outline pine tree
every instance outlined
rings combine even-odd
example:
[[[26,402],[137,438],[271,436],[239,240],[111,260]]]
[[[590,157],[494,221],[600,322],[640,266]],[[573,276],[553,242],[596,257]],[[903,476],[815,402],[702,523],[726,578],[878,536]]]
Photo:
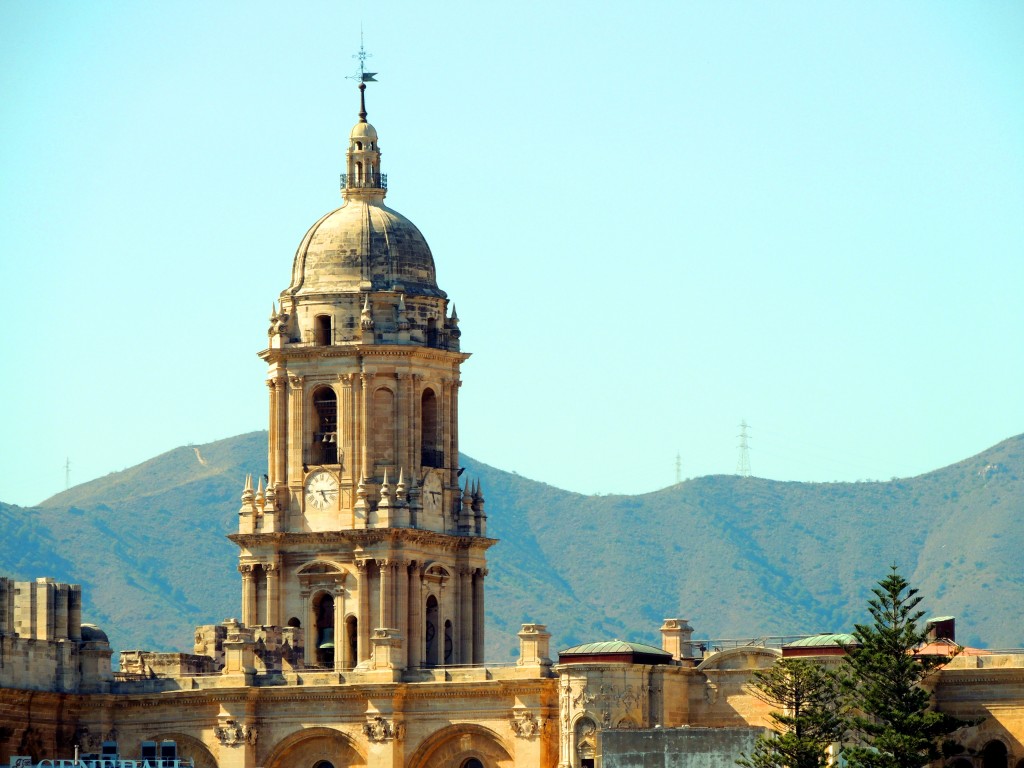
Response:
[[[815,663],[799,659],[781,659],[771,668],[755,673],[753,694],[776,709],[770,716],[775,727],[773,733],[759,737],[751,756],[744,756],[736,762],[745,768],[821,768],[826,765],[826,749],[840,737],[842,721],[838,713],[838,689],[834,677]]]
[[[931,693],[922,684],[935,670],[950,660],[948,655],[923,655],[916,652],[927,641],[927,631],[918,625],[924,613],[915,609],[922,599],[893,566],[891,573],[874,588],[869,607],[872,624],[855,626],[853,644],[846,648],[842,681],[845,703],[851,713],[847,720],[848,735],[852,743],[844,747],[843,754],[851,768],[920,768],[940,756],[939,744],[942,737],[967,723],[930,709]]]

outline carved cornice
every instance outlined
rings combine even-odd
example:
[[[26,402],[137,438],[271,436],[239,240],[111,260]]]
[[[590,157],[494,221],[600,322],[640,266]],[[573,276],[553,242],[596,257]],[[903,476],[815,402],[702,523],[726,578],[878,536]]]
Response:
[[[249,534],[230,534],[227,538],[241,547],[249,548],[263,546],[316,545],[320,546],[338,543],[366,547],[374,544],[407,542],[411,544],[454,550],[485,550],[496,544],[499,540],[480,536],[463,536],[411,528],[382,528],[378,529],[356,529],[337,531],[257,533]]]
[[[266,349],[258,353],[259,357],[269,363],[285,361],[310,360],[332,358],[349,358],[356,357],[390,359],[401,358],[426,360],[460,364],[471,357],[471,353],[446,350],[412,344],[398,344],[366,345],[358,342],[350,344],[338,344],[327,346],[304,345],[277,349]]]

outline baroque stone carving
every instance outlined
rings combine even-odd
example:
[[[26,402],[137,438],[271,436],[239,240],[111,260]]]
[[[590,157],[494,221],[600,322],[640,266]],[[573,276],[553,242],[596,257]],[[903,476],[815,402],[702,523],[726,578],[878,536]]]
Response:
[[[515,735],[521,738],[531,739],[537,737],[544,728],[545,723],[528,711],[513,711],[509,719],[511,729]]]
[[[396,725],[394,725],[382,716],[378,715],[369,720],[363,726],[363,732],[371,742],[381,742],[396,738],[400,739],[404,734],[404,725],[400,723]]]
[[[215,734],[222,745],[232,747],[247,743],[251,745],[255,745],[258,737],[258,732],[256,728],[251,726],[239,723],[230,719],[225,721],[214,729]]]

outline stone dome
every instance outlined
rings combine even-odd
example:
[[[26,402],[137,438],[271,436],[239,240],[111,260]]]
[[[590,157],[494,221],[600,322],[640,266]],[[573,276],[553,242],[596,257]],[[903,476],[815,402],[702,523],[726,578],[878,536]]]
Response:
[[[379,199],[350,195],[343,206],[325,215],[309,229],[299,246],[294,258],[291,283],[286,293],[296,296],[358,292],[362,290],[384,291],[401,290],[410,295],[445,297],[445,293],[437,287],[434,262],[429,246],[418,228],[404,216],[382,204]]]
[[[98,643],[105,643],[109,644],[109,639],[105,632],[96,625],[87,623],[81,623],[81,639],[83,643],[91,642]]]
[[[357,122],[350,132],[350,139],[355,140],[359,139],[366,140],[377,141],[378,137],[375,128],[367,122]]]

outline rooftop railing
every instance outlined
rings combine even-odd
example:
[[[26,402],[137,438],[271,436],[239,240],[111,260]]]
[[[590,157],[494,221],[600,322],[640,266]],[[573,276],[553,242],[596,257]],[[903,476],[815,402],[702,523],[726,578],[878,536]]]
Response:
[[[358,175],[340,174],[340,183],[341,189],[368,188],[387,189],[387,175],[382,173],[366,173]]]

